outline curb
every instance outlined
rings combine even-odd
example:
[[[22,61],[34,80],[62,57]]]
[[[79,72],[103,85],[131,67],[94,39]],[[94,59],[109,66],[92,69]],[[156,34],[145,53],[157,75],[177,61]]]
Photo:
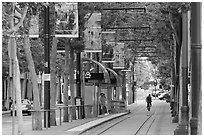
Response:
[[[2,115],[10,114],[10,111],[2,111]]]
[[[121,117],[130,113],[130,110],[128,110],[128,111],[123,114],[122,114],[118,116],[107,119],[99,123],[87,128],[87,129],[84,130],[79,132],[77,135],[81,135],[85,132],[91,129],[101,125],[108,121],[114,120],[115,119]]]

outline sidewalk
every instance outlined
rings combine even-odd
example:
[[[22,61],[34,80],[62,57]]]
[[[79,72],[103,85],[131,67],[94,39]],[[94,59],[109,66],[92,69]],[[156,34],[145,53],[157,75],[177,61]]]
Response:
[[[61,126],[60,125],[56,126],[51,126],[51,128],[45,129],[39,131],[35,131],[29,130],[28,132],[28,130],[24,132],[24,135],[77,135],[81,134],[86,131],[99,125],[104,123],[108,121],[125,115],[131,112],[129,112],[129,111],[127,112],[120,113],[114,114],[112,114],[100,116],[96,118],[90,118],[74,120],[71,122],[63,122]]]

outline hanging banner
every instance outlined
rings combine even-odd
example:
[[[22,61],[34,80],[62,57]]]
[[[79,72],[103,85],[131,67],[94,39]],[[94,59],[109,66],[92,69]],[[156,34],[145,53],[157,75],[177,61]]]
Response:
[[[102,61],[105,62],[113,62],[113,48],[114,48],[116,44],[115,42],[116,38],[116,34],[115,31],[103,31],[102,34]]]
[[[31,38],[38,38],[39,36],[39,15],[32,15],[30,21],[29,36]]]
[[[105,62],[113,62],[113,60],[114,54],[113,56],[114,52],[113,54],[114,50],[113,49],[115,46],[115,42],[105,42],[107,43],[103,44],[102,51],[102,61]]]
[[[78,24],[78,5],[77,3],[65,2],[57,2],[55,5],[56,18],[56,22],[55,37],[64,37],[75,38],[79,37]]]
[[[91,17],[89,19],[86,24],[86,29],[84,32],[85,50],[87,52],[100,52],[102,51],[101,40],[101,13],[92,13]],[[90,16],[90,13],[88,13],[85,17],[85,18]]]
[[[113,56],[114,54],[113,61],[114,61],[113,64],[113,69],[124,69],[125,68],[124,53],[124,43],[117,43],[115,47],[113,49]]]

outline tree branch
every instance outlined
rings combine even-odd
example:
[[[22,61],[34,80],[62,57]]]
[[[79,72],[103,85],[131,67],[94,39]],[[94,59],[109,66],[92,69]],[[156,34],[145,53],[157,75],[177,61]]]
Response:
[[[28,8],[28,6],[26,6],[23,11],[23,13],[22,17],[17,25],[14,26],[13,31],[17,31],[19,28],[19,27],[23,25],[23,22],[25,18]]]
[[[25,13],[19,8],[20,7],[15,6],[15,10],[21,14],[22,15]]]
[[[171,19],[171,15],[169,11],[169,21],[173,30],[173,32],[175,35],[176,40],[177,44],[179,44],[179,40],[178,35],[175,28]]]

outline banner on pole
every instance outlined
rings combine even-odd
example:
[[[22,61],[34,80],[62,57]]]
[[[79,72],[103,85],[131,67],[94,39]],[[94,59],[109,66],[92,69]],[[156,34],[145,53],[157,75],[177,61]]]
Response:
[[[92,13],[91,17],[89,19],[86,24],[86,30],[84,32],[85,50],[88,52],[101,52],[102,49],[101,42],[101,13]],[[84,17],[90,16],[90,13],[89,13]]]
[[[113,69],[124,69],[125,68],[124,53],[124,43],[117,43],[115,47],[114,45],[113,52],[113,56],[114,54],[113,61],[114,61],[113,65]]]
[[[64,37],[75,38],[79,37],[78,22],[78,3],[66,2],[57,2],[55,5],[56,18],[56,22],[55,37]]]
[[[38,38],[39,36],[39,15],[32,15],[30,21],[29,36],[31,38]]]
[[[105,62],[113,62],[113,48],[114,48],[116,44],[115,40],[116,42],[116,32],[114,31],[103,31],[102,34],[102,61]]]

